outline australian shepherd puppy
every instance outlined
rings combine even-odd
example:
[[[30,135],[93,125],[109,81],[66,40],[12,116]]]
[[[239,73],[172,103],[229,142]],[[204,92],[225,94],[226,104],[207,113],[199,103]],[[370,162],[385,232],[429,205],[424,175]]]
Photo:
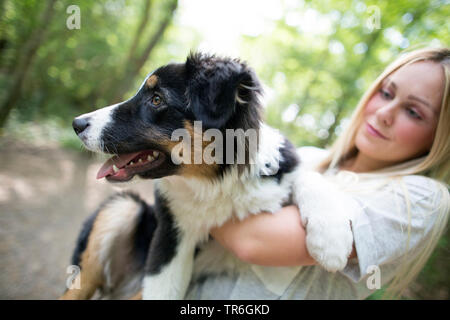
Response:
[[[154,180],[154,205],[147,204],[136,195],[128,192],[119,193],[106,200],[84,224],[74,252],[72,264],[79,266],[81,271],[77,276],[81,288],[67,290],[62,299],[90,299],[97,290],[102,298],[129,298],[135,296],[147,299],[182,299],[193,276],[222,272],[236,272],[249,266],[235,258],[209,237],[210,229],[230,219],[240,219],[262,212],[275,212],[290,203],[301,204],[303,222],[307,227],[307,245],[311,255],[324,267],[332,271],[343,269],[351,251],[353,239],[348,219],[336,219],[336,208],[328,201],[317,201],[321,194],[330,193],[331,187],[322,180],[319,174],[302,172],[301,162],[293,145],[282,134],[262,123],[262,108],[259,98],[262,91],[260,82],[251,68],[239,60],[196,53],[189,55],[185,63],[171,64],[161,67],[146,77],[136,95],[127,101],[77,117],[72,123],[76,133],[89,150],[113,155],[98,171],[97,178],[115,182],[125,182],[137,177]]]

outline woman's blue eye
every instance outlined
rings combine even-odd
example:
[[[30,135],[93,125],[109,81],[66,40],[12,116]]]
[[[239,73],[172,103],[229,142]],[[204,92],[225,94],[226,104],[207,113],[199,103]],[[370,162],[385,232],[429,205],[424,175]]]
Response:
[[[380,89],[380,92],[382,96],[382,98],[386,99],[390,99],[391,97],[390,93],[382,89]]]
[[[406,110],[408,114],[414,118],[421,119],[420,115],[415,111],[413,111],[415,110],[411,108],[407,108]]]

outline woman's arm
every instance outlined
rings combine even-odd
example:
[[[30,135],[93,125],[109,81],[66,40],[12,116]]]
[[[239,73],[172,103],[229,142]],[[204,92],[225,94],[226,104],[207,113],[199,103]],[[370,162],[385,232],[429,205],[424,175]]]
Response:
[[[315,260],[309,255],[306,245],[306,235],[305,230],[301,222],[300,213],[297,206],[292,205],[283,208],[278,212],[274,214],[265,212],[257,215],[252,215],[241,221],[229,221],[220,227],[212,229],[210,233],[219,243],[232,252],[240,259],[246,262],[254,264],[270,266],[283,266],[312,265],[316,264]],[[356,256],[354,249],[351,256]]]
[[[252,215],[241,221],[228,221],[219,228],[215,228],[211,231],[211,235],[221,244],[226,248],[230,250],[241,260],[254,264],[270,266],[280,266],[311,265],[316,264],[314,260],[309,254],[306,247],[306,234],[301,222],[299,210],[297,206],[292,205],[283,208],[275,214],[264,212],[257,215]]]

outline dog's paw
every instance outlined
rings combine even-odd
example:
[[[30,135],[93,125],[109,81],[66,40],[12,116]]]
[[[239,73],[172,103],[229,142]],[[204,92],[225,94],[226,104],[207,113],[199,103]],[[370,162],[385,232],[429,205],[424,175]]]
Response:
[[[322,266],[328,271],[335,272],[344,269],[347,263],[348,258],[352,252],[353,242],[353,234],[351,228],[350,221],[345,219],[325,219],[322,217],[309,217],[306,228],[306,244],[309,254]]]
[[[351,253],[353,245],[353,235],[350,222],[355,215],[359,212],[359,205],[353,198],[340,191],[337,186],[326,179],[320,174],[316,172],[302,172],[294,187],[294,199],[299,206],[302,222],[306,229],[306,245],[311,256],[321,265],[327,270],[334,272],[345,268],[348,258]]]

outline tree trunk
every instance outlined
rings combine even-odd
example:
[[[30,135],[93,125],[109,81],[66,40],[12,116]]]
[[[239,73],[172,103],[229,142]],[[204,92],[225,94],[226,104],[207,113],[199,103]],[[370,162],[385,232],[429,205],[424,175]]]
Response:
[[[54,12],[54,4],[56,0],[49,0],[42,14],[37,27],[24,45],[23,54],[18,60],[17,66],[13,69],[15,70],[11,77],[12,79],[6,97],[0,106],[0,130],[3,128],[10,113],[19,99],[23,82],[29,70],[33,60],[36,55],[38,49],[43,42],[45,38],[47,30],[47,26]]]
[[[129,52],[127,60],[127,64],[130,63],[135,55],[136,50],[142,38],[142,34],[149,20],[150,9],[151,5],[151,1],[149,0],[145,0],[145,4],[143,14],[140,23],[136,32],[133,39]]]
[[[135,77],[139,74],[139,72],[147,60],[153,50],[157,44],[160,40],[171,21],[175,11],[178,5],[178,0],[173,0],[170,4],[168,8],[166,16],[163,19],[153,35],[150,39],[147,45],[141,54],[133,57],[130,55],[127,63],[125,71],[119,83],[112,92],[114,97],[114,103],[118,102],[123,100],[123,96],[130,88],[133,85]],[[138,28],[138,33],[143,31]],[[130,51],[130,54],[135,52]]]

